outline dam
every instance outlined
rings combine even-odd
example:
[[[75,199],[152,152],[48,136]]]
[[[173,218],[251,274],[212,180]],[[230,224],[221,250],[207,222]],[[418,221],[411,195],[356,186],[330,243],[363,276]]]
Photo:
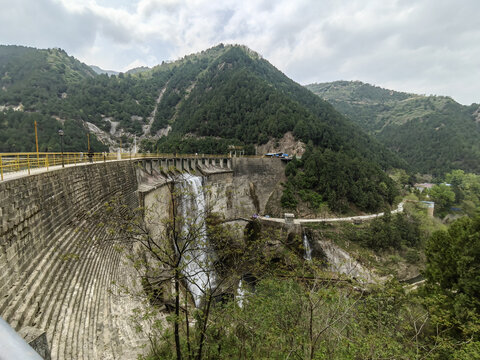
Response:
[[[285,180],[284,169],[285,163],[278,159],[258,158],[234,158],[204,159],[194,157],[179,159],[146,158],[104,162],[67,167],[0,182],[0,316],[25,338],[42,337],[51,359],[113,359],[134,358],[146,343],[145,335],[137,332],[132,318],[133,310],[144,306],[140,301],[125,294],[119,284],[126,283],[138,287],[138,275],[122,253],[116,250],[109,238],[114,236],[96,214],[105,204],[115,198],[119,198],[132,209],[159,203],[157,198],[165,195],[163,169],[167,168],[201,175],[217,201],[218,207],[227,220],[249,217],[255,213],[264,213],[270,198]]]

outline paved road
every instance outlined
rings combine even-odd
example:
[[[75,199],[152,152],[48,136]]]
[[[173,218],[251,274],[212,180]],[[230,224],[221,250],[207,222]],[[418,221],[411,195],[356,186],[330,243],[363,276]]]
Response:
[[[301,224],[316,223],[339,222],[346,222],[361,221],[370,220],[384,215],[384,212],[374,214],[350,217],[330,218],[303,219],[294,219],[294,224],[303,225]],[[274,218],[259,216],[259,219],[266,221],[269,221],[281,223],[285,223],[285,220],[282,218]],[[391,211],[392,214],[403,212],[404,201],[402,201],[395,210]]]

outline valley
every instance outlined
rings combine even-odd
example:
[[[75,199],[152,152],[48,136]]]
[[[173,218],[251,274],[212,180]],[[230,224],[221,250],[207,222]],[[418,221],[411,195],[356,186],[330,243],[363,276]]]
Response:
[[[84,64],[62,50],[0,45],[0,263],[1,315],[18,333],[40,333],[53,359],[86,358],[193,359],[248,358],[391,358],[474,359],[479,345],[478,263],[480,190],[480,133],[477,104],[463,106],[448,97],[419,95],[388,90],[360,82],[341,81],[300,86],[247,46],[222,44],[161,64],[119,73]],[[276,157],[267,153],[289,154]]]

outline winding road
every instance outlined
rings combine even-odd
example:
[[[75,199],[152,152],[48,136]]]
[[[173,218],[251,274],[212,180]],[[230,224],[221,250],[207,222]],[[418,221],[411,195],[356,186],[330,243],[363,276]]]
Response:
[[[348,217],[330,218],[301,219],[294,219],[293,222],[294,224],[299,225],[313,223],[318,223],[341,222],[347,222],[362,221],[371,220],[375,218],[383,216],[384,212],[374,214]],[[262,216],[257,217],[263,221],[268,221],[280,223],[285,223],[285,218],[273,218]],[[404,201],[400,202],[395,210],[391,211],[392,214],[399,213],[403,212],[404,208]]]

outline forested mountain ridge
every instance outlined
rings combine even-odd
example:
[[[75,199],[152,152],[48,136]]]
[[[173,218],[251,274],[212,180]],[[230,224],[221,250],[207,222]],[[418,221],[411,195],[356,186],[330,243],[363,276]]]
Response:
[[[61,121],[72,120],[93,124],[107,133],[118,143],[120,136],[130,138],[135,135],[154,140],[169,132],[169,136],[146,146],[151,150],[194,151],[185,145],[196,142],[197,152],[225,152],[227,142],[245,145],[251,152],[255,145],[266,143],[270,139],[279,139],[289,132],[305,143],[312,141],[314,145],[337,150],[349,151],[379,163],[385,168],[402,165],[394,156],[350,121],[341,116],[330,104],[320,99],[287,77],[256,53],[243,46],[221,45],[198,53],[186,56],[178,61],[163,63],[151,69],[114,76],[99,74],[59,49],[40,50],[14,46],[0,46],[0,67],[3,63],[4,91],[0,92],[0,105],[6,109],[20,105],[27,111],[53,117]],[[183,139],[183,148],[174,149],[168,144],[177,143],[179,137]],[[13,63],[19,69],[15,74]],[[4,147],[3,151],[11,150]]]
[[[328,101],[337,109],[402,157],[418,172],[440,175],[453,169],[460,169],[480,173],[480,137],[479,104],[474,104],[467,106],[461,105],[449,97],[437,96],[428,96],[405,93],[384,89],[357,81],[336,81],[338,82],[306,85],[308,89]]]
[[[187,153],[227,153],[230,145],[243,146],[247,153],[254,154],[256,146],[277,141],[289,134],[306,149],[305,160],[296,162],[289,181],[296,186],[290,186],[287,198],[283,203],[292,208],[298,198],[297,190],[304,190],[300,197],[317,205],[326,201],[333,210],[346,211],[351,203],[361,210],[377,210],[386,203],[392,203],[395,193],[393,183],[381,169],[407,166],[398,157],[338,112],[329,104],[283,74],[258,54],[244,46],[221,44],[213,48],[153,67],[114,76],[96,73],[89,67],[68,56],[63,50],[44,50],[4,47],[0,49],[21,59],[22,81],[13,81],[0,97],[0,151],[34,151],[33,118],[39,123],[40,149],[59,150],[57,128],[63,128],[65,132],[65,146],[68,151],[86,151],[86,129],[97,132],[114,144],[122,143],[124,148],[130,148],[129,142],[136,136],[142,141],[142,147],[145,151]],[[92,145],[97,152],[107,148],[94,140]],[[336,173],[325,174],[327,168]],[[320,192],[324,195],[312,195]]]
[[[22,103],[26,109],[38,109],[38,103],[47,103],[51,98],[60,97],[66,92],[69,85],[78,83],[85,79],[95,76],[95,72],[91,68],[70,56],[64,51],[60,49],[52,49],[42,50],[19,46],[0,46],[0,89],[0,104],[15,104]]]
[[[93,78],[96,74],[91,68],[70,56],[64,51],[60,49],[52,49],[42,50],[20,46],[6,46],[0,45],[0,152],[9,151],[34,151],[35,147],[34,128],[34,121],[38,122],[40,151],[60,151],[60,146],[57,131],[62,127],[65,131],[65,151],[78,151],[86,149],[87,137],[87,131],[83,124],[71,118],[60,119],[54,105],[66,99],[69,88],[76,86],[88,78]],[[98,150],[106,150],[107,146],[100,143],[93,135],[90,142]]]
[[[348,151],[357,156],[362,156],[380,163],[386,168],[392,165],[401,166],[399,161],[374,140],[365,134],[355,125],[343,117],[328,103],[319,99],[301,86],[290,79],[253,51],[241,46],[219,46],[208,51],[206,55],[198,54],[185,58],[181,71],[177,70],[168,82],[152,127],[154,131],[171,126],[171,137],[192,134],[202,138],[218,137],[240,141],[245,145],[257,145],[265,143],[272,138],[280,138],[287,132],[292,131],[296,138],[306,143],[312,141],[313,145],[336,150]],[[157,146],[164,149],[168,144],[168,138],[160,140]],[[160,106],[169,102],[171,106]]]

